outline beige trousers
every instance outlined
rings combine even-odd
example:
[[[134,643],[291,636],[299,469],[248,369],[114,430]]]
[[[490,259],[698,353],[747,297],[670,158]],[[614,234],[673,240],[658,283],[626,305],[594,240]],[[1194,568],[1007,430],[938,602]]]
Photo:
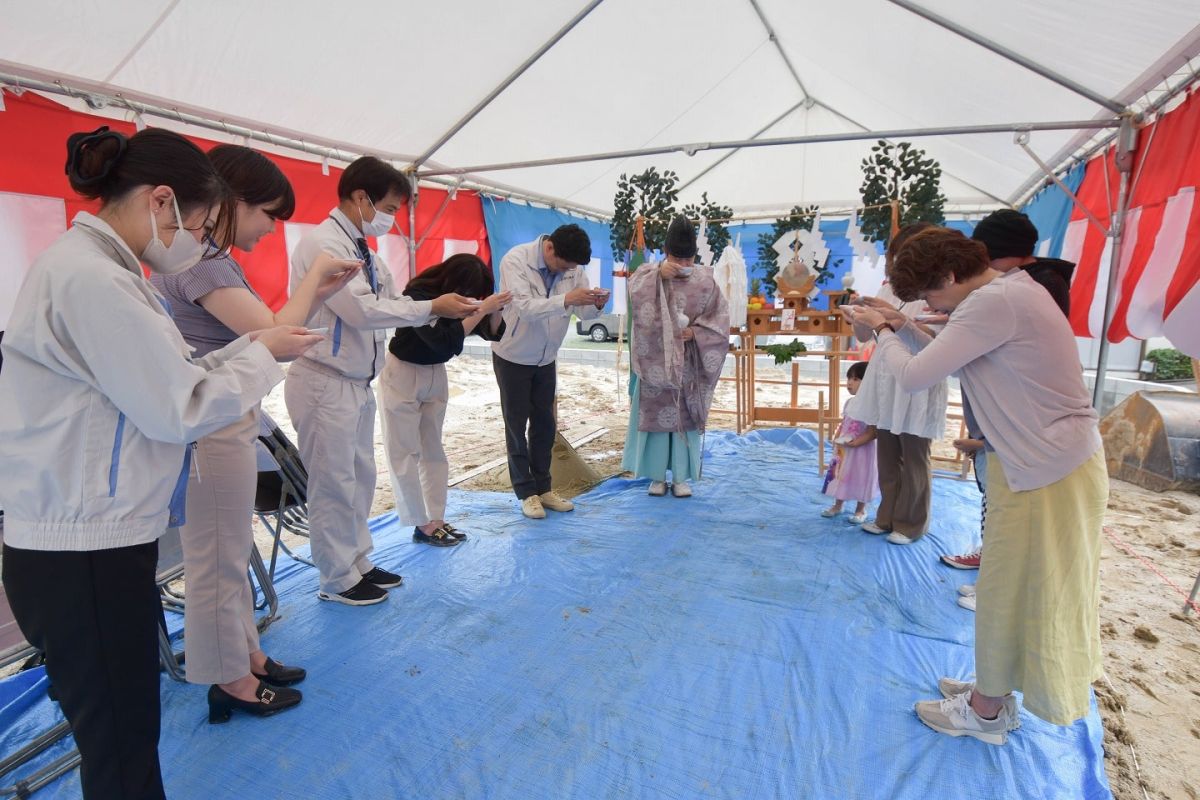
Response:
[[[285,383],[285,403],[297,434],[299,452],[308,472],[307,501],[311,555],[320,572],[320,589],[332,595],[353,588],[374,566],[369,557],[374,545],[367,524],[377,479],[374,455],[374,428],[376,409],[374,390],[364,381],[352,381],[324,367],[300,358],[289,367]]]
[[[418,526],[444,518],[447,500],[448,462],[442,444],[442,433],[449,394],[445,364],[421,365],[401,361],[388,352],[380,383],[382,425],[391,481],[396,501],[396,512],[402,526]]]
[[[258,412],[257,407],[237,422],[198,441],[186,499],[186,523],[180,530],[184,558],[186,679],[195,684],[228,683],[250,674],[249,653],[260,649],[247,568],[253,544],[252,515],[257,473],[255,442],[258,432]]]

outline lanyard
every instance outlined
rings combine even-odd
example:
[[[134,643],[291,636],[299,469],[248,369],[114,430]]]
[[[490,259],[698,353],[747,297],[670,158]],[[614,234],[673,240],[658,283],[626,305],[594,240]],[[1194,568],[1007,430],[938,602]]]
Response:
[[[350,240],[355,250],[363,261],[363,271],[374,294],[379,295],[379,286],[372,253],[367,245],[364,236],[355,236],[336,218],[330,215],[330,219],[334,221]]]

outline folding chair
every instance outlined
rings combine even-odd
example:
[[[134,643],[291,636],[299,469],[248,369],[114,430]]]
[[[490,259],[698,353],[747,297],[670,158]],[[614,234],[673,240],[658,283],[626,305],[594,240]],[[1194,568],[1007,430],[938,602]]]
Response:
[[[296,447],[264,411],[260,416],[258,487],[255,502],[255,512],[262,523],[272,534],[273,545],[267,574],[272,580],[276,571],[278,553],[281,548],[293,560],[315,567],[312,561],[294,553],[281,538],[284,530],[307,538],[309,534],[306,495],[308,475]]]
[[[184,576],[183,552],[178,528],[169,528],[158,540],[158,563],[156,571],[156,580],[164,613],[160,624],[159,637],[160,660],[168,675],[174,680],[181,682],[185,681],[184,662],[184,652],[175,652],[166,623],[165,611],[169,611],[176,614],[183,614],[185,605],[185,595],[170,585]]]
[[[40,653],[25,640],[16,623],[2,587],[0,587],[0,667],[5,667],[20,661],[26,661],[26,669],[40,661]],[[24,798],[80,765],[80,756],[76,748],[67,753],[22,779],[10,785],[0,785],[0,796],[14,796]],[[71,733],[69,723],[65,720],[56,724],[11,754],[0,760],[0,779],[27,763]],[[0,545],[3,539],[3,512],[0,510]]]

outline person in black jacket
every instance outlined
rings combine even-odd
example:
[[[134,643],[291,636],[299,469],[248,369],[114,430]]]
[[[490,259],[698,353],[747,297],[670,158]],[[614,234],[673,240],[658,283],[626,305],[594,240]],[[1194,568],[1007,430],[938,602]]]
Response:
[[[1039,239],[1039,232],[1027,215],[1012,209],[1003,209],[994,212],[983,218],[976,226],[971,237],[987,246],[991,268],[1005,273],[1018,268],[1025,270],[1033,279],[1047,290],[1065,315],[1069,317],[1070,305],[1070,285],[1075,264],[1061,259],[1037,257],[1033,255]]]
[[[444,519],[447,497],[448,463],[442,444],[442,431],[449,394],[445,363],[462,352],[466,335],[475,334],[488,341],[499,341],[506,328],[500,312],[511,299],[510,292],[493,293],[494,280],[491,269],[474,254],[458,254],[414,277],[402,293],[415,300],[428,300],[452,292],[478,301],[478,311],[464,319],[437,318],[423,326],[398,328],[390,342],[381,378],[382,426],[398,518],[403,525],[414,525],[413,541],[443,547],[456,545],[466,536]]]

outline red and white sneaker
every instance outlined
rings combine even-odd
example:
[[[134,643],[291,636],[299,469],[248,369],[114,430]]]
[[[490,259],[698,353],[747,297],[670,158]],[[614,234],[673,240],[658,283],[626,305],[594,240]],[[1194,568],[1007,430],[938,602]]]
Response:
[[[942,562],[951,567],[964,570],[979,569],[981,561],[982,548],[971,553],[960,555],[941,555]]]

